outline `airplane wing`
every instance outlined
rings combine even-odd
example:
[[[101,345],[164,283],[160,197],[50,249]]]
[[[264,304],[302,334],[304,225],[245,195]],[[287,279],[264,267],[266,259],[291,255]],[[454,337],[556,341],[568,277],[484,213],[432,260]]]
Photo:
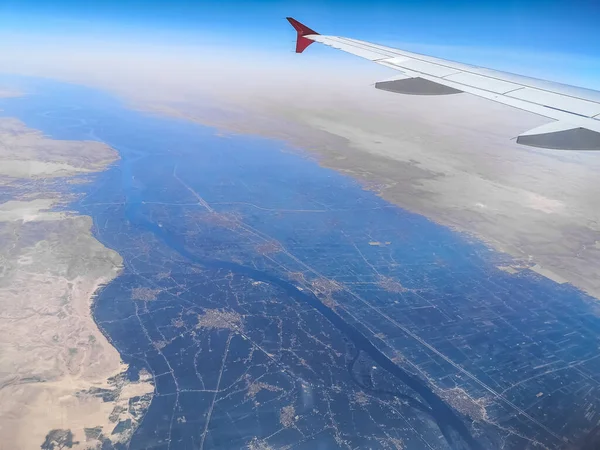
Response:
[[[517,143],[537,147],[571,150],[600,150],[600,92],[596,91],[451,61],[410,52],[344,37],[321,35],[292,18],[286,18],[297,31],[296,53],[302,53],[312,42],[318,42],[401,72],[396,78],[376,83],[375,88],[391,92],[414,95],[444,95],[468,93],[556,120],[523,133],[517,137]]]

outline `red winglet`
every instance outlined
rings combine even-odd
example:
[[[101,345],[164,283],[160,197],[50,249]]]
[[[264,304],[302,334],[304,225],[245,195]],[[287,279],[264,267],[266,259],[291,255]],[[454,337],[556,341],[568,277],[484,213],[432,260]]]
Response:
[[[287,17],[287,19],[290,23],[296,30],[297,34],[296,53],[302,53],[313,41],[304,37],[304,36],[309,35],[318,35],[318,33],[299,22],[291,17]]]

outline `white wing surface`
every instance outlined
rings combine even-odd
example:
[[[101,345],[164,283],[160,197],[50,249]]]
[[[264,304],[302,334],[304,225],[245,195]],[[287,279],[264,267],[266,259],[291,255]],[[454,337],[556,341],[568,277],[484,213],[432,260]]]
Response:
[[[573,150],[600,150],[600,92],[592,90],[465,64],[405,51],[349,38],[321,35],[292,18],[287,18],[298,33],[296,50],[299,54],[315,41],[399,71],[401,75],[393,79],[375,83],[376,88],[392,92],[413,95],[443,95],[468,93],[546,117],[556,121],[521,134],[517,139],[518,143],[538,147]]]

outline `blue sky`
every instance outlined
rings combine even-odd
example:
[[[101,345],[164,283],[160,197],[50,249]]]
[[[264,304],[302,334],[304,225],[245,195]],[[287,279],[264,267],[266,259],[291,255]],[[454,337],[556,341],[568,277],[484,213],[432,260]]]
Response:
[[[224,39],[244,37],[262,45],[271,46],[272,42],[255,37],[251,39],[249,34],[259,34],[270,37],[279,35],[281,27],[288,26],[281,20],[288,15],[295,16],[324,34],[342,34],[377,40],[461,45],[514,46],[557,52],[572,52],[599,56],[600,50],[597,41],[598,24],[600,20],[600,3],[596,0],[585,1],[525,0],[508,1],[396,0],[347,1],[339,0],[244,0],[185,0],[157,1],[107,0],[103,1],[47,0],[0,0],[3,27],[33,31],[66,32],[81,32],[90,28],[98,30],[112,29],[121,31],[171,33],[182,37],[197,38],[206,33],[222,35]]]
[[[289,14],[324,34],[337,34],[392,45],[408,44],[408,50],[418,51],[437,46],[436,56],[468,59],[464,62],[493,66],[498,52],[521,59],[524,66],[529,55],[547,55],[534,63],[540,73],[551,72],[548,78],[561,80],[560,71],[586,71],[586,78],[599,77],[600,47],[597,42],[600,19],[600,1],[509,0],[505,1],[397,0],[346,1],[338,0],[245,0],[197,0],[145,1],[117,0],[91,1],[79,0],[0,0],[0,26],[4,32],[38,35],[58,35],[77,39],[83,36],[139,41],[149,44],[198,45],[206,43],[252,49],[257,47],[274,53],[288,51],[292,48],[293,32],[284,19]],[[475,48],[475,53],[445,51],[444,47]],[[582,67],[568,68],[571,59]],[[511,69],[501,62],[501,69]],[[560,60],[566,55],[570,57],[569,61]]]

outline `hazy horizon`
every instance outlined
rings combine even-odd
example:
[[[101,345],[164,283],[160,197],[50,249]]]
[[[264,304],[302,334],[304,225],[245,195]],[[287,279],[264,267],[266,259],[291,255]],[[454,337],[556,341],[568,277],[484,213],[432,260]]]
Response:
[[[182,1],[168,2],[127,2],[108,1],[91,6],[65,0],[51,3],[27,0],[16,2],[4,2],[0,9],[0,72],[55,77],[83,83],[119,83],[138,74],[142,80],[156,76],[161,83],[172,73],[181,90],[186,81],[194,91],[194,80],[181,77],[181,72],[188,72],[202,80],[218,82],[221,77],[230,78],[236,70],[245,83],[268,83],[282,75],[304,77],[310,72],[320,79],[326,67],[336,81],[352,78],[357,71],[362,75],[372,73],[365,81],[375,82],[388,72],[359,59],[314,45],[300,57],[293,53],[295,32],[285,20],[286,15],[296,17],[320,33],[347,36],[459,61],[600,90],[600,50],[588,36],[595,34],[600,5],[590,2],[568,3],[554,2],[455,2],[451,5],[438,1],[397,3],[392,1],[344,2],[336,0],[295,2],[287,1],[242,2],[233,0],[217,3]],[[159,65],[163,73],[148,74]]]

